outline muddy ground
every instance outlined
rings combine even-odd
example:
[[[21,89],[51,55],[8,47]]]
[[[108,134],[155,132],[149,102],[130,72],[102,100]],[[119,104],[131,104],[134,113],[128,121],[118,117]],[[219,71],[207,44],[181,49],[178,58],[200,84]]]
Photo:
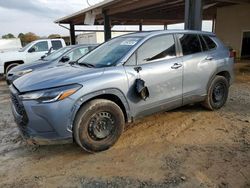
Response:
[[[12,117],[8,89],[4,81],[0,82],[0,187],[192,187],[230,187],[235,188],[240,187],[245,188],[250,187],[250,63],[246,64],[237,64],[237,76],[236,83],[230,88],[230,96],[225,107],[218,111],[212,112],[206,110],[199,105],[187,106],[175,110],[150,116],[130,124],[116,145],[111,150],[96,154],[87,154],[74,144],[35,147],[27,145],[20,136]]]

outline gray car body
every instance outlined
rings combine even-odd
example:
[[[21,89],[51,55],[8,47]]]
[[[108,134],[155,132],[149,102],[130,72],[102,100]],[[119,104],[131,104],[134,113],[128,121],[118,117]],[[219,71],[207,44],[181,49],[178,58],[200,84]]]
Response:
[[[217,74],[226,76],[231,84],[234,78],[233,69],[233,59],[229,57],[229,50],[211,33],[195,31],[171,30],[173,31],[162,31],[146,32],[131,34],[129,36],[134,37],[139,36],[144,38],[138,43],[114,66],[102,68],[91,68],[74,65],[67,65],[62,67],[52,68],[48,71],[39,71],[23,76],[15,81],[10,88],[12,93],[17,96],[24,93],[72,84],[81,84],[82,88],[72,95],[64,100],[52,103],[41,104],[36,101],[18,101],[24,107],[29,120],[25,128],[22,132],[35,142],[50,141],[72,140],[72,128],[76,114],[83,104],[94,98],[103,98],[111,100],[117,103],[122,109],[124,113],[126,121],[130,122],[137,118],[145,116],[153,113],[173,109],[191,103],[203,101],[207,94],[210,83]],[[182,33],[191,34],[208,35],[212,37],[214,41],[217,45],[217,49],[186,56],[182,56],[182,51],[178,41],[176,41],[177,57],[173,59],[157,61],[152,63],[141,65],[142,69],[139,75],[145,82],[150,94],[149,98],[145,101],[136,96],[134,89],[135,80],[139,77],[134,68],[139,65],[129,66],[125,64],[131,56],[145,41],[156,36],[168,34],[184,34]],[[12,108],[15,119],[18,125],[22,118],[13,103]],[[176,62],[183,66],[178,69],[171,68]]]
[[[74,50],[77,49],[85,47],[89,49],[89,51],[93,50],[93,49],[98,46],[94,44],[91,45],[90,43],[89,45],[85,44],[81,44],[79,45],[75,45],[64,47],[67,48],[71,48],[56,59],[46,61],[42,59],[38,60],[33,63],[29,64],[25,64],[17,66],[10,70],[6,76],[6,80],[8,84],[10,84],[15,80],[22,76],[18,74],[18,72],[23,71],[30,69],[32,69],[32,71],[41,70],[47,69],[58,65],[63,65],[63,63],[60,63],[62,58],[62,57],[66,56]]]

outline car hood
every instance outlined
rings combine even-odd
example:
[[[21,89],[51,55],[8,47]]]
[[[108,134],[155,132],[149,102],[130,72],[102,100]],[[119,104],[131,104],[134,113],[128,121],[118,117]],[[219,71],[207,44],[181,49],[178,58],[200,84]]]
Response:
[[[78,83],[82,83],[83,82],[100,76],[103,74],[104,68],[91,68],[83,67],[76,65],[65,65],[63,66],[58,66],[50,68],[43,70],[36,71],[29,74],[23,76],[13,82],[13,85],[21,92],[25,92],[38,90],[51,88],[66,85]]]
[[[33,69],[31,70],[37,69],[42,67],[47,66],[51,64],[51,62],[49,62],[41,60],[38,60],[34,62],[29,64],[25,64],[19,65],[13,68],[9,71],[10,74],[14,74],[20,71],[28,70],[29,69]]]

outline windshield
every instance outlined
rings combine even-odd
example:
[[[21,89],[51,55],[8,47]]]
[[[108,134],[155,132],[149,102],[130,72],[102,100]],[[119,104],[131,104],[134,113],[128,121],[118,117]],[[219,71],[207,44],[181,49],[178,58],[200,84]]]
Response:
[[[103,44],[85,56],[78,60],[79,65],[80,64],[88,64],[93,66],[94,67],[106,67],[115,65],[118,61],[128,53],[130,49],[138,43],[141,39],[142,38],[136,37],[119,37],[111,40]]]
[[[66,47],[62,48],[52,53],[43,59],[43,60],[48,61],[54,60],[58,58],[71,49],[70,47]]]
[[[19,52],[24,52],[25,51],[32,46],[35,42],[32,42],[28,44],[19,50]]]

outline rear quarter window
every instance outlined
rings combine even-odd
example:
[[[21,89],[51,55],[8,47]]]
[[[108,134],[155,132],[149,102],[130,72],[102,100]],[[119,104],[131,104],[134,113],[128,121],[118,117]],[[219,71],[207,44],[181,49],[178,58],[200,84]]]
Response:
[[[210,51],[211,50],[217,48],[217,45],[216,44],[209,36],[203,35],[203,37]]]

